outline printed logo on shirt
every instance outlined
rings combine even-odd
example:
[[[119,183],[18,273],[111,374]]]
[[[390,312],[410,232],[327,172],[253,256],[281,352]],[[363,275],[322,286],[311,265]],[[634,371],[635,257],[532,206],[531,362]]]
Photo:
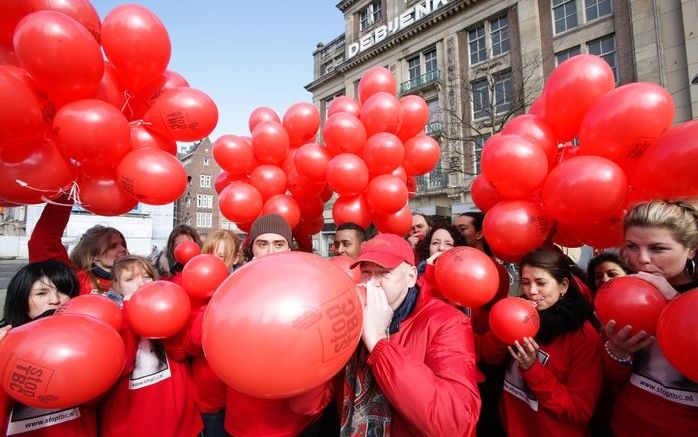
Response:
[[[64,409],[41,409],[16,403],[13,408],[8,423],[7,432],[7,436],[23,433],[53,426],[62,423],[77,419],[81,417],[79,407]]]
[[[164,346],[162,342],[158,340],[153,340],[141,337],[135,361],[134,368],[129,377],[129,390],[135,390],[140,389],[157,383],[170,377],[171,373],[169,364]]]
[[[526,383],[516,361],[512,359],[509,364],[505,372],[504,389],[515,397],[525,402],[534,411],[538,411],[538,401],[536,396],[530,389]],[[537,359],[542,365],[546,365],[550,358],[550,354],[540,349],[537,352]]]
[[[656,342],[636,354],[633,371],[629,382],[641,389],[663,398],[669,401],[698,408],[698,384],[685,377],[668,362]]]

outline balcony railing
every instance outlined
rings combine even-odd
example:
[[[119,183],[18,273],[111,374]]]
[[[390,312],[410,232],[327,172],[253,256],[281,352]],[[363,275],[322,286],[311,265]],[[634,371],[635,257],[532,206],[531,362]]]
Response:
[[[408,81],[404,82],[400,85],[400,93],[403,94],[413,91],[435,82],[440,79],[440,69],[435,69],[415,78]]]
[[[448,187],[448,175],[443,173],[442,170],[438,168],[427,174],[417,177],[417,186],[418,192],[425,192],[437,190],[444,189]]]
[[[425,127],[425,131],[426,135],[431,136],[437,136],[443,133],[444,128],[443,123],[442,121],[431,121],[427,123]]]

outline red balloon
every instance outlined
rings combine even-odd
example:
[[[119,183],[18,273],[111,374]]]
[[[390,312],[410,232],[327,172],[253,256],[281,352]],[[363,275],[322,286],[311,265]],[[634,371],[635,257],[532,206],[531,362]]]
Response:
[[[341,112],[329,117],[326,121],[323,130],[323,137],[328,149],[333,156],[342,153],[352,153],[360,156],[367,138],[366,131],[361,121],[355,116],[348,113]]]
[[[98,43],[101,43],[101,24],[99,16],[96,10],[88,0],[29,0],[32,6],[34,11],[45,10],[51,10],[63,13],[73,18],[85,27],[92,35]]]
[[[56,107],[54,103],[49,100],[45,92],[40,90],[39,86],[26,69],[17,66],[7,65],[0,65],[0,70],[4,71],[24,83],[34,95],[39,105],[42,115],[45,130],[52,131],[52,125],[56,112]]]
[[[3,391],[22,404],[40,408],[69,408],[91,401],[103,394],[116,382],[122,371],[125,358],[125,346],[119,334],[109,325],[94,318],[72,314],[43,318],[12,329],[0,344],[0,365]]]
[[[132,196],[121,187],[117,181],[116,172],[112,168],[104,174],[91,174],[83,173],[78,182],[80,205],[94,214],[105,216],[116,216],[124,214],[134,209],[138,203],[138,199]]]
[[[182,286],[193,298],[204,299],[209,298],[228,275],[228,269],[223,260],[212,254],[201,254],[193,257],[186,263],[182,271]]]
[[[540,117],[545,117],[545,104],[544,97],[541,95],[533,102],[528,111],[528,114]]]
[[[0,99],[3,103],[0,107],[0,149],[7,148],[23,148],[36,142],[41,138],[44,127],[40,105],[33,92],[27,85],[15,77],[6,69],[0,67]]]
[[[418,190],[416,178],[415,176],[408,176],[406,184],[408,191],[409,195],[409,199],[415,196]]]
[[[117,168],[117,175],[121,187],[130,194],[145,203],[152,205],[164,205],[175,201],[186,191],[187,183],[187,175],[182,165],[177,158],[166,152],[154,149],[138,149],[130,152],[122,159]]]
[[[334,192],[329,185],[325,185],[324,189],[320,195],[320,197],[323,202],[327,202],[333,197],[334,193]]]
[[[531,301],[518,297],[506,297],[494,304],[489,315],[489,322],[492,333],[501,341],[508,345],[513,345],[515,341],[521,342],[524,337],[534,337],[538,332],[540,325],[540,319],[537,311]]]
[[[178,141],[197,141],[209,135],[215,127],[218,121],[218,110],[212,99],[203,92],[193,88],[180,87],[164,91],[145,115],[143,119],[146,123],[150,123],[149,128],[158,132],[168,138]]]
[[[203,348],[209,364],[227,385],[247,395],[263,398],[286,398],[306,391],[327,382],[344,366],[353,353],[359,341],[362,323],[362,312],[353,281],[344,271],[329,261],[311,254],[299,252],[286,252],[266,256],[255,260],[223,282],[207,307],[203,323]],[[278,367],[279,357],[283,357],[284,366]]]
[[[174,89],[180,87],[190,87],[190,85],[184,77],[174,71],[166,70],[163,74],[137,93],[137,95],[128,103],[133,111],[133,116],[137,119],[142,118],[147,111],[166,90]]]
[[[327,167],[329,163],[330,157],[325,147],[314,143],[309,143],[299,147],[294,156],[294,161],[296,169],[301,176],[311,181],[320,182],[324,182],[326,178]]]
[[[360,101],[363,105],[367,100],[367,99],[376,94],[382,92],[395,96],[397,87],[395,79],[390,71],[383,67],[377,66],[369,69],[363,74],[359,82],[358,91]]]
[[[413,217],[408,205],[405,205],[402,209],[395,213],[391,214],[387,214],[374,211],[373,214],[373,222],[380,233],[390,233],[403,236],[409,234],[412,224]]]
[[[333,206],[332,213],[334,222],[338,226],[345,223],[354,223],[366,229],[371,224],[371,212],[370,207],[363,194],[355,196],[341,196],[337,198]]]
[[[390,173],[390,174],[399,178],[405,183],[407,183],[407,174],[403,166],[399,166],[394,170]]]
[[[386,132],[395,133],[400,125],[401,117],[400,105],[396,97],[392,94],[384,92],[380,92],[371,96],[363,103],[361,108],[360,119],[366,130],[367,135],[370,136],[379,132]]]
[[[302,218],[297,226],[294,230],[295,233],[299,235],[304,235],[311,236],[320,232],[321,232],[324,226],[324,218],[321,216],[308,219],[304,219]]]
[[[8,47],[2,46],[0,43],[0,65],[7,65],[19,67],[22,66],[14,51],[9,49]],[[8,2],[3,2],[6,3]]]
[[[201,248],[196,242],[192,241],[185,240],[176,245],[174,249],[174,254],[175,260],[179,263],[184,265],[188,263],[191,259],[201,254]]]
[[[287,188],[287,181],[286,175],[281,168],[271,165],[260,165],[253,170],[250,175],[250,184],[255,187],[265,201],[273,196],[285,193]]]
[[[388,175],[379,175],[372,179],[369,183],[366,190],[365,195],[367,201],[373,211],[389,214],[395,213],[401,210],[408,202],[408,192],[405,183],[401,181],[399,177]]]
[[[470,189],[472,198],[474,203],[481,211],[486,212],[488,211],[499,202],[503,200],[501,196],[493,186],[480,174],[474,178]]]
[[[281,124],[281,120],[276,112],[270,108],[266,107],[258,107],[252,111],[249,118],[248,125],[250,133],[252,133],[257,125],[266,122],[275,122]]]
[[[360,106],[359,102],[355,99],[351,97],[345,96],[337,96],[330,102],[327,108],[327,116],[328,118],[335,114],[340,113],[348,113],[358,118],[360,113]]]
[[[555,228],[555,232],[553,235],[553,242],[558,245],[569,248],[576,248],[585,245],[570,233],[569,229],[565,229],[561,223],[557,223]]]
[[[96,294],[87,294],[78,296],[70,299],[56,310],[55,315],[62,315],[69,314],[84,315],[96,318],[112,327],[117,331],[121,329],[123,321],[123,316],[121,308],[113,301],[108,297]]]
[[[290,140],[286,131],[280,123],[274,122],[265,122],[257,125],[252,133],[252,145],[255,157],[262,163],[267,164],[280,165],[284,160],[289,150],[290,144]]]
[[[543,93],[545,112],[545,119],[555,132],[558,140],[563,142],[571,140],[576,136],[582,120],[589,109],[605,94],[614,88],[615,81],[612,69],[603,58],[593,55],[577,55],[565,61],[552,71],[546,82]]]
[[[696,364],[698,360],[698,339],[695,334],[698,330],[698,320],[695,316],[698,312],[698,289],[694,289],[680,295],[668,303],[660,315],[657,327],[657,337],[660,348],[667,359],[680,373],[693,381],[698,383],[698,368]]]
[[[133,4],[125,4],[116,7],[105,17],[102,28],[102,42],[105,53],[114,66],[123,82],[130,91],[138,91],[158,78],[165,70],[170,60],[171,50],[170,38],[164,25],[154,13],[145,7]]]
[[[501,132],[502,134],[519,135],[528,139],[545,153],[549,168],[553,167],[555,160],[558,146],[554,131],[546,122],[544,118],[538,116],[527,114],[514,117],[505,124]]]
[[[142,149],[156,149],[161,150],[175,156],[177,155],[177,145],[176,141],[168,139],[156,133],[149,130],[140,123],[135,122],[130,125],[130,144],[131,150]]]
[[[322,216],[324,209],[324,203],[320,197],[312,197],[314,198],[304,199],[302,202],[298,202],[302,219],[311,219],[317,217]]]
[[[435,264],[435,277],[440,292],[451,301],[465,307],[476,307],[486,304],[495,296],[499,285],[499,274],[493,260],[482,251],[469,247],[454,247],[440,256]]]
[[[359,283],[361,279],[361,272],[359,266],[352,268],[351,267],[355,260],[345,255],[338,255],[328,259],[333,263],[339,267],[352,279],[355,284]]]
[[[172,282],[159,280],[147,283],[139,288],[133,295],[126,305],[128,320],[132,330],[142,337],[157,339],[170,337],[178,333],[185,325],[190,315],[191,303],[186,291],[178,285]]]
[[[319,196],[325,191],[327,184],[323,182],[310,181],[301,177],[295,168],[287,174],[287,179],[288,189],[296,200],[302,201]]]
[[[482,174],[487,180],[503,197],[511,199],[527,199],[542,183],[548,173],[548,164],[545,152],[525,137],[518,135],[499,135],[488,140],[482,152]]]
[[[399,100],[401,111],[401,122],[397,131],[397,136],[404,141],[424,131],[425,126],[429,118],[429,111],[427,103],[421,96],[413,95],[408,95]]]
[[[236,181],[228,185],[221,193],[219,197],[219,206],[222,213],[228,220],[238,223],[249,223],[258,217],[262,210],[263,204],[263,199],[259,192],[251,185],[243,182]]]
[[[431,137],[427,136],[418,136],[410,139],[404,143],[404,149],[405,155],[403,165],[407,174],[412,176],[425,174],[433,170],[439,161],[440,157],[440,147],[438,142]]]
[[[287,176],[293,173],[297,173],[297,170],[295,162],[295,156],[299,148],[290,148],[281,166],[281,167],[287,175]]]
[[[598,249],[620,247],[624,245],[625,238],[624,237],[623,220],[626,210],[621,210],[608,219],[593,223],[577,224],[572,225],[561,222],[558,222],[558,230],[580,242]],[[570,248],[575,246],[566,246]]]
[[[615,278],[603,284],[599,289],[595,297],[595,309],[601,323],[605,326],[609,320],[616,320],[616,331],[620,329],[629,324],[633,329],[633,334],[643,330],[649,335],[654,335],[660,315],[667,303],[661,292],[651,284],[641,279],[631,276]]]
[[[212,151],[214,158],[221,168],[233,175],[239,175],[248,173],[254,168],[255,162],[254,152],[251,145],[249,144],[241,137],[233,135],[223,135],[215,141],[212,147]]]
[[[592,223],[608,219],[622,206],[627,192],[628,186],[627,180],[621,168],[615,163],[604,158],[593,156],[581,156],[569,160],[559,165],[550,172],[543,185],[541,196],[546,212],[554,219],[574,224]]]
[[[269,198],[264,204],[262,212],[262,215],[275,214],[280,216],[286,220],[286,221],[292,229],[296,227],[300,221],[301,215],[300,208],[297,201],[292,197],[283,194],[279,194]]]
[[[570,142],[562,145],[560,147],[557,151],[555,161],[555,166],[556,166],[575,157],[582,156],[580,147],[576,146]],[[550,167],[551,172],[554,167]]]
[[[292,147],[296,147],[314,140],[320,125],[320,114],[316,107],[310,103],[301,102],[292,105],[285,113],[283,119],[282,124],[289,136],[290,143]]]
[[[551,229],[551,223],[540,206],[528,201],[502,201],[488,211],[483,222],[483,229],[486,241],[495,252],[506,254],[514,258],[518,258],[541,246],[546,239]]]
[[[369,178],[369,172],[367,167],[362,159],[352,154],[345,153],[336,156],[330,160],[327,169],[327,182],[332,189],[341,195],[345,196],[356,195],[364,191],[368,184]]]
[[[93,99],[87,99],[70,103],[62,107],[56,114],[53,125],[58,141],[59,150],[67,158],[82,162],[116,163],[129,152],[130,146],[131,131],[128,121],[119,110],[104,101]]]
[[[105,61],[104,69],[104,73],[97,89],[92,98],[104,101],[118,109],[126,112],[130,117],[130,112],[129,107],[131,102],[129,102],[129,106],[126,105],[126,96],[124,90],[120,84],[116,73],[113,66],[109,63]]]
[[[47,91],[51,99],[62,105],[68,102],[92,96],[98,88],[104,71],[104,62],[99,45],[92,35],[74,19],[62,13],[53,11],[40,11],[27,15],[17,26],[14,36],[14,48],[22,64],[36,81]]]
[[[388,133],[377,133],[369,137],[366,142],[362,153],[363,159],[372,175],[378,175],[391,173],[401,165],[404,159],[405,151],[403,143],[396,135]]]
[[[2,1],[0,4],[0,46],[4,46],[11,49],[13,45],[13,36],[16,26],[22,18],[33,11],[33,9],[28,1]]]

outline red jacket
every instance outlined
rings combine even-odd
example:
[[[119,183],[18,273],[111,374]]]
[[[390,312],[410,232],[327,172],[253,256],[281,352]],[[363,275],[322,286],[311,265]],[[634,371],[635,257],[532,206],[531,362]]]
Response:
[[[1,435],[32,437],[97,437],[96,407],[91,404],[59,410],[42,410],[24,406],[13,401],[4,391],[0,390],[0,429]]]

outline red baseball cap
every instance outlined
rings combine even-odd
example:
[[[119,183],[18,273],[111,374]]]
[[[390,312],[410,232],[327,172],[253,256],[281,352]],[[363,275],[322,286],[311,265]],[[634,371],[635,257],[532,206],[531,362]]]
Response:
[[[372,262],[377,264],[384,268],[392,269],[405,262],[412,266],[416,265],[414,253],[409,243],[404,239],[398,235],[385,233],[386,234],[380,234],[368,241],[362,243],[360,254],[351,267],[353,268],[363,261]]]

